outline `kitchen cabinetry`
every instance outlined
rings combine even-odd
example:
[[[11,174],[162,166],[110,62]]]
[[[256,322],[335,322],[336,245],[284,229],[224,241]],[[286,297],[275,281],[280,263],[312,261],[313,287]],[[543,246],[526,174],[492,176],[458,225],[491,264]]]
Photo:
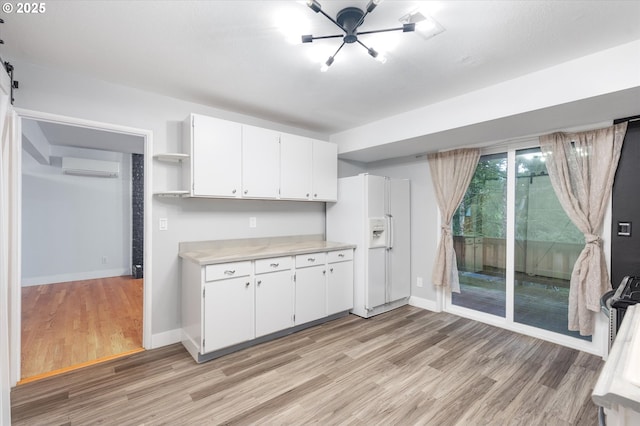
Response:
[[[296,256],[296,269],[295,306],[295,325],[303,324],[326,316],[326,253],[313,253]]]
[[[330,252],[327,255],[327,315],[330,315],[352,309],[354,301],[353,286],[353,275],[354,271],[353,260],[353,249]]]
[[[353,305],[353,246],[349,244],[331,243],[320,240],[297,242],[288,237],[277,237],[266,239],[250,239],[246,246],[231,240],[208,242],[180,243],[180,253],[182,269],[181,297],[182,301],[182,343],[197,362],[209,360],[248,346],[285,335],[347,314]]]
[[[195,357],[197,353],[206,353],[254,338],[254,288],[252,280],[252,262],[236,262],[224,264],[200,266],[189,262],[184,262],[182,274],[182,316],[183,342],[191,354]]]
[[[254,327],[253,286],[249,276],[244,277],[233,278],[210,282],[205,284],[203,300],[203,334],[202,353],[209,352],[254,338]]]
[[[242,125],[242,198],[267,198],[274,199],[278,197],[280,182],[280,134],[274,131],[253,126]]]
[[[256,338],[278,331],[294,326],[293,316],[294,312],[294,287],[291,256],[269,259],[255,260],[255,306],[256,312],[255,316]]]
[[[313,183],[313,199],[325,201],[337,201],[337,144],[314,140],[313,147],[313,162],[312,171],[313,175],[312,179]]]
[[[280,198],[284,199],[299,200],[307,200],[311,199],[312,187],[312,171],[313,147],[314,140],[296,135],[286,134],[282,134],[280,146]]]
[[[185,149],[190,156],[187,168],[183,164],[184,182],[190,182],[190,195],[196,197],[212,197],[235,198],[240,197],[241,193],[242,173],[242,124],[196,114],[191,114],[183,124]]]
[[[191,114],[183,124],[185,157],[190,160],[183,163],[183,182],[188,188],[188,196],[197,197],[333,201],[337,201],[337,145],[331,143],[196,114]]]

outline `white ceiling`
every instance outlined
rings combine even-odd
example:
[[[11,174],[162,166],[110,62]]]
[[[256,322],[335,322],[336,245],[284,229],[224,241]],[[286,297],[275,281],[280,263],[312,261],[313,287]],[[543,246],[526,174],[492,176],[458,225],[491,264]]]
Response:
[[[308,34],[321,35],[340,33],[333,24],[298,1],[48,1],[44,14],[32,15],[4,14],[2,57],[92,75],[97,78],[249,115],[329,135],[485,87],[640,38],[640,1],[451,1],[429,2],[387,0],[368,16],[361,27],[362,31],[398,26],[400,17],[422,5],[446,29],[442,34],[427,40],[414,33],[386,33],[377,41],[371,36],[361,36],[362,41],[379,50],[388,42],[396,42],[396,48],[388,52],[386,65],[375,62],[359,45],[345,45],[328,72],[321,74],[319,61],[313,62],[309,56],[314,49],[325,50],[320,55],[322,62],[340,45],[337,39],[315,41],[311,44],[290,44],[278,23],[284,20],[297,25],[294,35]],[[330,16],[346,6],[366,7],[367,0],[336,1],[318,0]]]

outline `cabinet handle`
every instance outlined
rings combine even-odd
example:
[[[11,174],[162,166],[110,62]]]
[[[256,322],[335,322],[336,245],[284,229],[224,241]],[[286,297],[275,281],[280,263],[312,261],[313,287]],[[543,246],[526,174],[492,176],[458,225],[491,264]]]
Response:
[[[274,268],[277,268],[279,265],[279,263],[271,263],[270,266]]]
[[[326,270],[323,270],[323,275],[326,275]]]
[[[236,189],[233,189],[232,192],[232,194],[236,194]]]
[[[245,195],[248,194],[248,190],[244,190],[244,193]]]
[[[314,198],[317,198],[318,194],[316,193],[314,193]]]
[[[311,257],[307,259],[309,262],[315,262],[316,260],[315,258],[311,258]]]
[[[225,270],[224,273],[226,275],[233,275],[235,274],[235,270]]]
[[[247,289],[250,285],[250,282],[246,282],[245,286]]]
[[[262,281],[260,280],[258,280],[257,283],[258,287],[260,285]]]
[[[307,199],[310,195],[310,193],[307,193],[306,195]]]
[[[332,268],[330,268],[330,272],[333,273],[334,269]]]
[[[341,253],[337,255],[339,256],[337,257],[343,258],[345,255],[343,253]]]

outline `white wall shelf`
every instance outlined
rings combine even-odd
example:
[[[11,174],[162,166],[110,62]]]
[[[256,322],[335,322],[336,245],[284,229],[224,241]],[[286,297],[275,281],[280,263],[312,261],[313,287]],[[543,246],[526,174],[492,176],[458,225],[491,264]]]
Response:
[[[174,190],[173,191],[169,191],[157,192],[153,194],[159,197],[185,197],[189,196],[189,191],[183,190]]]
[[[181,153],[161,153],[154,155],[154,158],[160,161],[173,162],[180,162],[180,161],[189,159],[189,154]]]

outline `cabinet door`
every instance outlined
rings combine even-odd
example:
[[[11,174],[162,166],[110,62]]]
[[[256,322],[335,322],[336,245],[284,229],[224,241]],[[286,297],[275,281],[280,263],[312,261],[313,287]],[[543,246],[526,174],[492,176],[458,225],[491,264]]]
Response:
[[[192,128],[192,148],[191,152],[192,170],[191,174],[193,195],[198,196],[229,197],[239,197],[241,189],[241,155],[242,151],[241,140],[241,124],[199,115],[193,115]]]
[[[327,315],[329,315],[350,310],[353,308],[354,293],[353,280],[353,261],[344,261],[346,262],[333,263],[328,265],[327,290]]]
[[[281,330],[288,328],[293,326],[293,320],[294,288],[291,269],[282,271],[257,275],[255,278],[256,286],[255,298],[256,302],[256,337],[263,336]]]
[[[301,324],[325,317],[326,315],[326,265],[319,265],[300,269],[296,269],[295,298],[295,325]]]
[[[250,277],[241,277],[211,282],[205,284],[205,289],[203,305],[203,345],[202,354],[249,340],[254,339],[254,288]]]
[[[313,176],[313,199],[327,201],[337,201],[337,144],[314,140],[313,143],[313,166],[312,170]]]
[[[307,200],[311,198],[312,188],[312,172],[313,140],[305,137],[287,134],[281,135],[280,158],[280,198],[284,199],[303,200]]]
[[[270,198],[274,199],[278,197],[279,183],[280,155],[279,133],[268,129],[264,129],[253,126],[242,125],[242,196],[249,198]]]

